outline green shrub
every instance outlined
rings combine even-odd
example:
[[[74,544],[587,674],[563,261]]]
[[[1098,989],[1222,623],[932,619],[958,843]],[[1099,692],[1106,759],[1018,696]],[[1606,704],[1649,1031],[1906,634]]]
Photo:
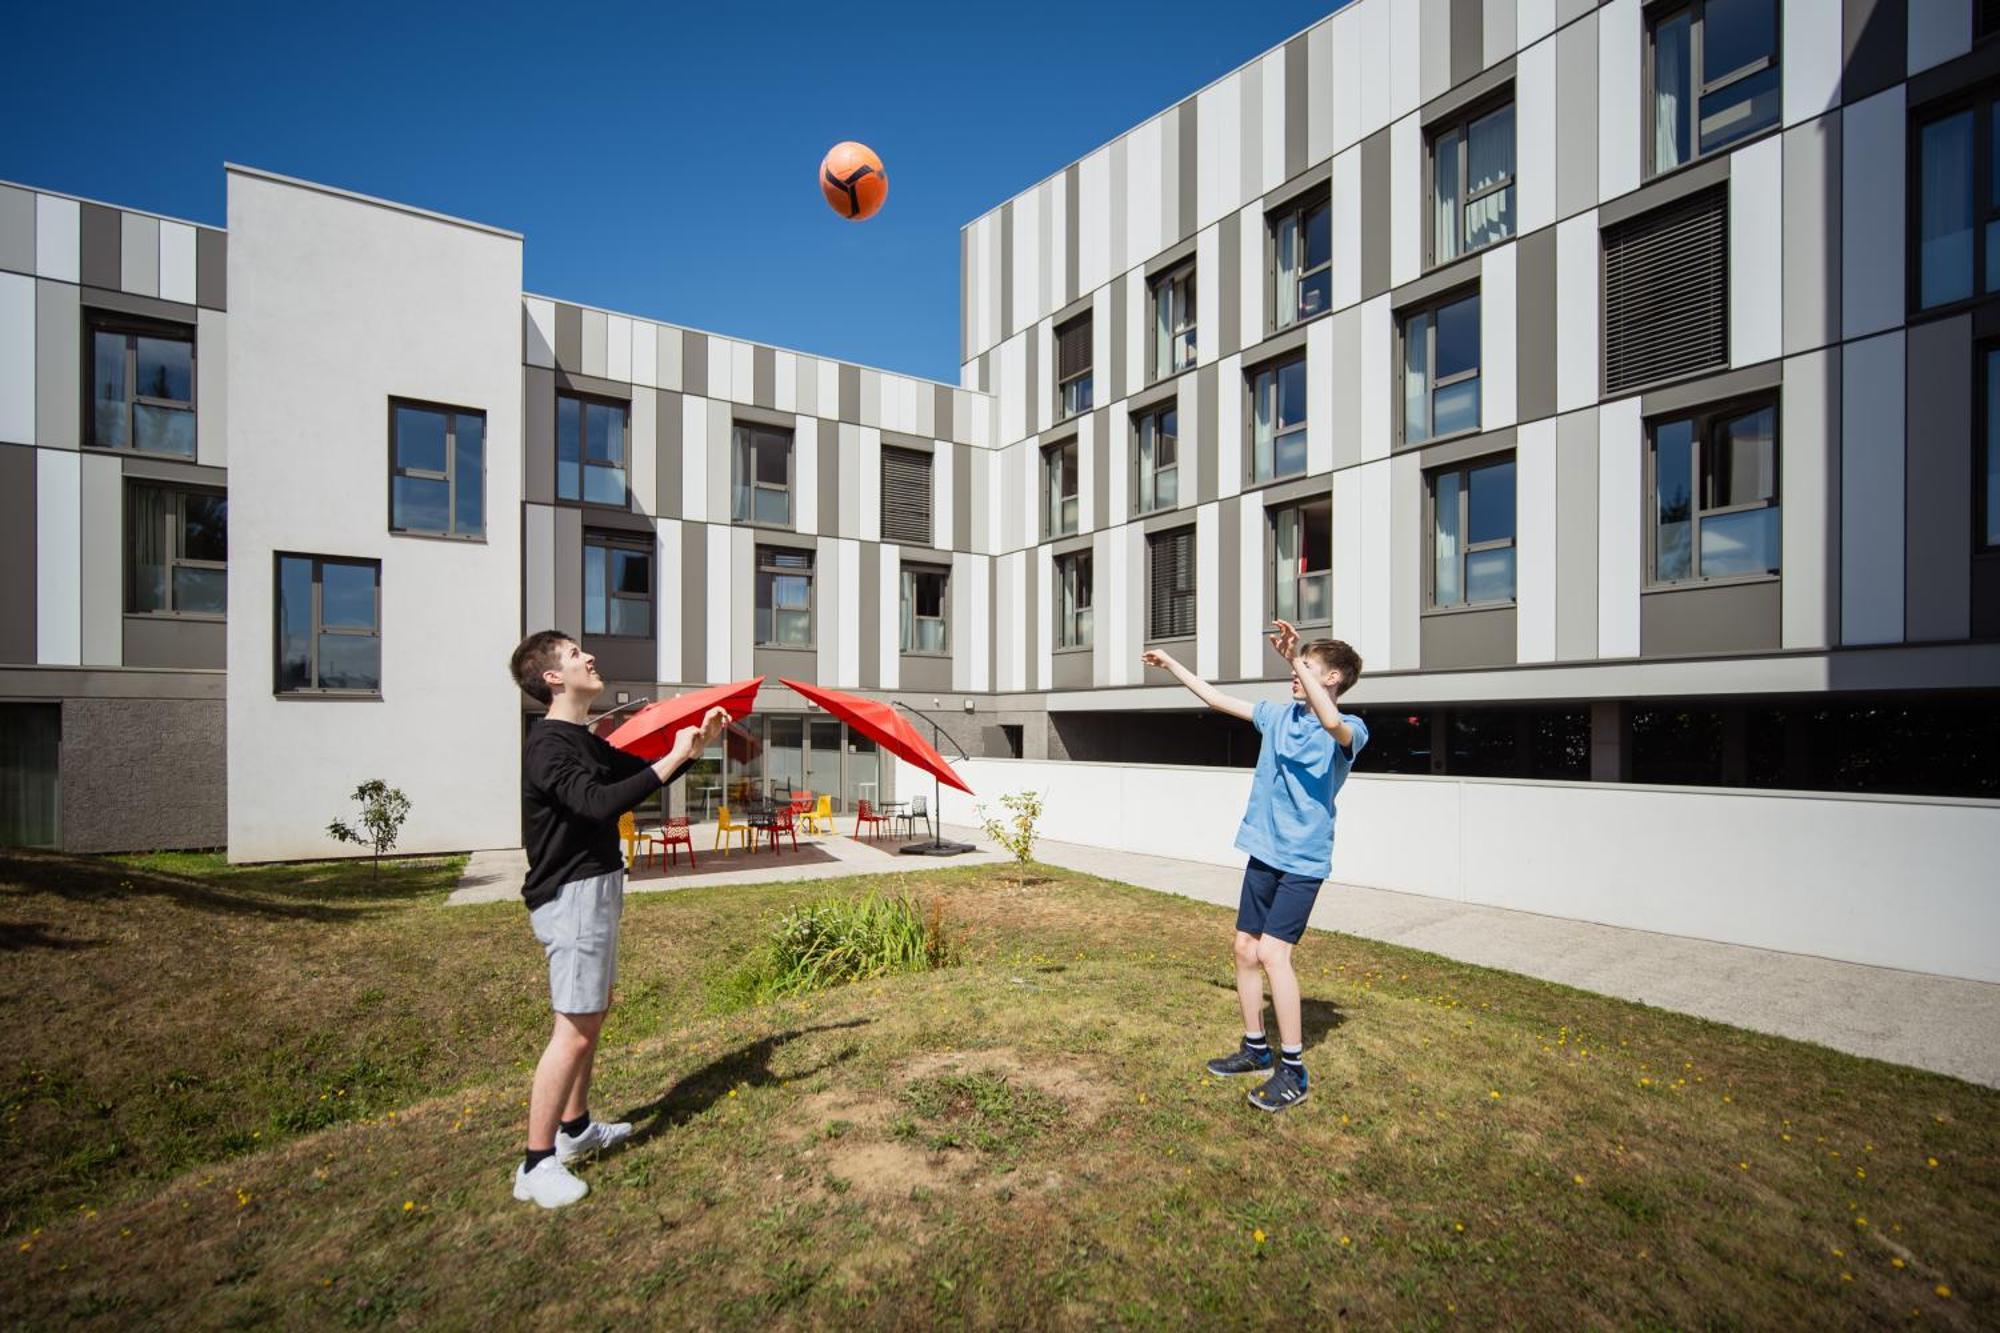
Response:
[[[941,905],[934,901],[926,909],[908,897],[871,894],[860,899],[827,896],[786,912],[772,925],[762,958],[745,986],[760,999],[801,994],[857,980],[947,967],[958,962],[959,946],[947,930]]]

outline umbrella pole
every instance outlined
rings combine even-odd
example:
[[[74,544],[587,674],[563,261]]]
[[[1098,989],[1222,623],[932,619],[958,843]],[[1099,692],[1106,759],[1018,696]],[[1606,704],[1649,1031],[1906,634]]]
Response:
[[[928,842],[907,844],[899,850],[904,854],[950,856],[968,853],[978,850],[973,844],[943,841],[941,830],[941,776],[934,772],[934,794],[930,820],[934,837]],[[898,707],[932,724],[936,749],[943,754],[943,733],[940,722],[924,712],[900,700],[894,700],[893,706]],[[960,746],[960,759],[966,758]]]

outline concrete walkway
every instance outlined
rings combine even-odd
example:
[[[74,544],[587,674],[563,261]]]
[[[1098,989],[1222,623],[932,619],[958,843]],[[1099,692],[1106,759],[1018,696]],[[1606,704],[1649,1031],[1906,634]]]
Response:
[[[1672,1010],[2000,1088],[2000,985],[1846,963],[1353,886],[1329,885],[1318,900],[1312,925]],[[1003,861],[988,850],[943,861],[895,855],[890,840],[876,846],[839,836],[815,840],[812,858],[800,853],[732,855],[729,869],[681,871],[633,880],[633,891],[681,888],[692,884],[757,883]],[[1237,903],[1242,871],[1234,868],[1044,840],[1036,858],[1048,864],[1230,907]],[[475,853],[450,903],[492,901],[518,897],[526,862],[517,850]],[[945,836],[985,845],[973,830],[945,828]],[[697,846],[707,846],[714,834],[696,830]]]

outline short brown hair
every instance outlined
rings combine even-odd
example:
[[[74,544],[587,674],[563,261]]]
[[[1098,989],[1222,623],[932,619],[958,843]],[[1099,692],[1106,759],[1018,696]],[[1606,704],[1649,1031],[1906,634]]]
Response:
[[[1344,641],[1323,638],[1309,641],[1299,649],[1300,655],[1313,658],[1324,668],[1333,668],[1340,671],[1342,678],[1341,691],[1349,689],[1359,680],[1363,669],[1362,659],[1353,647]]]
[[[574,641],[573,636],[558,630],[549,629],[532,633],[522,640],[510,658],[510,671],[523,692],[545,707],[552,702],[552,692],[542,675],[547,671],[558,669],[562,645]]]

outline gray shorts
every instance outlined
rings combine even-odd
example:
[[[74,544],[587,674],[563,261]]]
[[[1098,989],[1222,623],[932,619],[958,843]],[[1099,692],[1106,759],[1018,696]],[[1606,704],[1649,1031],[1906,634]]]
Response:
[[[530,912],[531,928],[547,953],[552,1009],[561,1014],[595,1014],[607,1010],[615,975],[619,927],[623,904],[624,876],[621,870],[563,884],[555,898]]]

